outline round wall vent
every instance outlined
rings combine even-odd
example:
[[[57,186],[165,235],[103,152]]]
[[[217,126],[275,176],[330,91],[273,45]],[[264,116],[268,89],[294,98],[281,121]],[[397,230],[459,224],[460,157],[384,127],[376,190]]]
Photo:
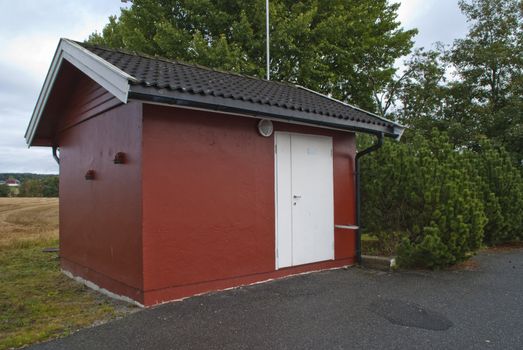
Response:
[[[265,137],[269,137],[272,135],[274,128],[273,130],[273,125],[272,121],[265,119],[263,119],[259,121],[258,126],[258,130],[261,135]]]

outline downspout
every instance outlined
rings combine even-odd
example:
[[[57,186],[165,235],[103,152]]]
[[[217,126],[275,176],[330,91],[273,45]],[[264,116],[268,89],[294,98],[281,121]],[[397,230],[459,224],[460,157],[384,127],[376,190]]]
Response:
[[[356,227],[357,225],[356,234],[356,251],[357,263],[361,265],[361,211],[360,204],[361,200],[360,185],[360,168],[359,161],[361,157],[374,151],[378,149],[382,146],[383,142],[384,134],[380,133],[375,135],[378,137],[377,142],[373,145],[357,153],[355,159],[355,175],[356,197]]]
[[[52,154],[55,161],[56,161],[58,165],[60,164],[60,160],[57,154],[57,152],[58,146],[53,146],[52,149]]]

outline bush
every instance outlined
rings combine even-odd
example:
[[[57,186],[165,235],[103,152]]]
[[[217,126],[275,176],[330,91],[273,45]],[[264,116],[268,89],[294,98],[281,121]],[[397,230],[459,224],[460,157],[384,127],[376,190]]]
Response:
[[[57,176],[51,176],[53,177],[48,177],[42,180],[42,193],[43,197],[58,197],[59,195],[59,177]]]
[[[0,197],[6,197],[10,196],[10,192],[11,192],[8,186],[3,184],[1,184],[0,187]]]
[[[0,197],[6,197],[10,196],[10,192],[11,192],[8,186],[4,184],[0,184]]]
[[[45,178],[37,179],[27,179],[21,183],[19,197],[58,197],[59,180],[58,176],[50,176]]]
[[[493,245],[523,239],[523,179],[521,171],[505,149],[495,147],[488,140],[484,140],[480,145],[478,152],[470,154],[472,164],[479,177],[479,188],[485,208],[485,213],[488,219],[488,222],[485,228],[484,242],[489,245]]]
[[[43,188],[42,183],[40,180],[36,179],[30,179],[25,181],[21,183],[19,195],[21,197],[42,197]]]
[[[460,152],[454,149],[445,134],[433,131],[429,139],[416,134],[406,135],[403,143],[385,142],[382,149],[362,159],[362,219],[365,232],[381,236],[392,235],[402,232],[406,234],[398,248],[398,263],[403,266],[417,266],[435,268],[446,266],[464,260],[470,252],[477,250],[481,245],[486,218],[482,201],[478,188],[478,175],[467,152]]]

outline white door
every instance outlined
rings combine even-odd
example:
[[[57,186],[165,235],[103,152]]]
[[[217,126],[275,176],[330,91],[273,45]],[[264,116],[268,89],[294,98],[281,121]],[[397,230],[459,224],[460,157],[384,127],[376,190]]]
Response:
[[[334,259],[333,183],[332,144],[332,139],[328,137],[298,134],[275,133],[276,151],[276,209],[277,213],[276,234],[277,259],[276,266],[278,268]]]

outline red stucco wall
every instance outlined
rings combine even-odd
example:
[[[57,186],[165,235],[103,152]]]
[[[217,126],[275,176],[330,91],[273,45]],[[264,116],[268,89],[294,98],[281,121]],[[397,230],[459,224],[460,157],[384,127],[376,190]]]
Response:
[[[59,136],[60,154],[60,253],[62,268],[92,282],[117,294],[125,295],[142,302],[142,274],[141,156],[142,104],[132,102],[114,108],[62,131]],[[114,164],[113,160],[115,152],[126,152],[127,162],[123,164]],[[85,180],[84,175],[90,169],[95,171],[95,179],[91,181]]]
[[[339,266],[354,262],[354,233],[346,230],[335,230],[335,251],[336,261],[314,264],[275,271],[274,139],[261,137],[257,132],[257,119],[160,106],[144,105],[143,136],[143,256],[145,304],[152,304],[201,292],[309,270]],[[334,180],[335,224],[354,224],[353,160],[355,148],[354,134],[279,123],[275,123],[275,130],[328,135],[334,138]]]

